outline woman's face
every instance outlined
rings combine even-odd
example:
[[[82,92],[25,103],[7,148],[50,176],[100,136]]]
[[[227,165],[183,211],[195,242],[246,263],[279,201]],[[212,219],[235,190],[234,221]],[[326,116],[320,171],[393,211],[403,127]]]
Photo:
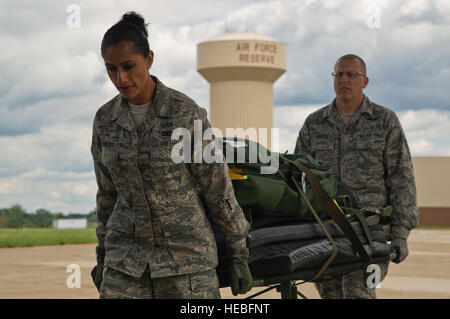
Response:
[[[149,102],[152,96],[154,86],[154,82],[150,76],[149,70],[153,62],[153,54],[152,50],[146,58],[134,49],[133,43],[126,41],[122,41],[114,45],[108,46],[104,52],[103,57],[109,78],[120,93],[125,98],[133,104],[143,104]]]

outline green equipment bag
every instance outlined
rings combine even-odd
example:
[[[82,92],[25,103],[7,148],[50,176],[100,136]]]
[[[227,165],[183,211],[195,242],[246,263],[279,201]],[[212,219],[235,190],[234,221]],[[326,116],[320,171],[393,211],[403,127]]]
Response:
[[[314,193],[305,173],[301,173],[292,167],[291,161],[308,168],[310,172],[316,176],[323,188],[330,198],[335,198],[337,191],[337,183],[335,177],[328,173],[327,168],[322,166],[308,154],[284,154],[272,153],[259,143],[243,139],[226,137],[218,140],[222,145],[223,152],[226,156],[227,163],[230,169],[230,177],[232,181],[237,201],[244,211],[250,209],[254,215],[285,217],[305,217],[311,214],[310,210],[292,183],[292,175],[294,174],[296,179],[300,184],[306,196],[316,211],[320,212],[324,211],[320,200]]]
[[[312,281],[319,280],[323,276],[338,254],[340,249],[327,229],[330,224],[336,224],[349,240],[353,248],[361,259],[361,265],[358,269],[373,262],[372,259],[350,222],[356,220],[360,222],[370,245],[372,244],[369,226],[366,221],[367,217],[364,212],[350,206],[346,207],[348,202],[352,202],[351,197],[340,189],[334,176],[328,173],[328,169],[307,154],[284,154],[272,153],[258,143],[244,139],[224,137],[216,140],[217,146],[221,147],[228,164],[236,198],[251,226],[252,231],[266,227],[270,223],[271,227],[278,225],[300,224],[305,223],[311,225],[316,224],[323,231],[331,246],[332,250],[324,263],[312,276],[308,276],[308,280]],[[218,240],[219,260],[218,274],[221,279],[221,288],[226,286],[226,276],[223,267],[227,262],[220,258],[220,248],[224,243]],[[368,212],[370,216],[380,214]]]

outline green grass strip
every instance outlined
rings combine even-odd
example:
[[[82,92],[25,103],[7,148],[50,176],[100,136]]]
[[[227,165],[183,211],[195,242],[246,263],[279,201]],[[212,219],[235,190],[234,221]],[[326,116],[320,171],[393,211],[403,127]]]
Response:
[[[94,243],[98,241],[95,233],[95,228],[77,229],[48,229],[38,228],[10,229],[4,228],[0,230],[0,247],[26,247],[35,246],[58,245],[71,244]]]

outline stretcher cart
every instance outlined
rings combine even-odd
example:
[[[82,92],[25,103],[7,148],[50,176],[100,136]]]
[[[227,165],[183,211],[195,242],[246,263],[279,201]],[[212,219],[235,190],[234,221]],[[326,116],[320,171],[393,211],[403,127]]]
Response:
[[[298,292],[297,285],[306,282],[313,282],[331,279],[358,269],[363,269],[371,264],[384,262],[392,258],[392,251],[388,241],[390,218],[392,211],[390,206],[374,211],[354,207],[348,194],[337,194],[337,184],[327,170],[307,154],[278,154],[279,166],[273,177],[261,174],[261,168],[266,164],[261,160],[256,163],[248,161],[255,150],[257,154],[271,154],[266,148],[254,142],[232,138],[225,138],[221,143],[241,142],[244,146],[232,146],[233,155],[243,151],[246,162],[230,164],[230,174],[238,201],[251,225],[247,238],[247,246],[249,250],[248,264],[254,280],[253,287],[267,287],[251,297],[255,297],[263,293],[276,288],[284,299],[296,298],[303,295]],[[215,231],[219,254],[219,264],[217,271],[221,287],[228,287],[228,264],[224,245],[219,234]]]
[[[388,242],[388,224],[392,208],[388,207],[376,212],[366,212],[357,218],[355,209],[352,214],[348,213],[346,217],[357,237],[353,240],[359,240],[369,259],[364,259],[355,248],[345,232],[332,220],[295,224],[289,223],[282,225],[270,224],[250,231],[247,238],[247,246],[250,252],[248,263],[253,276],[253,287],[264,287],[264,289],[246,298],[253,298],[275,289],[280,293],[282,299],[289,299],[306,298],[296,287],[306,282],[315,282],[331,279],[359,269],[364,269],[370,264],[382,263],[395,258],[395,254]],[[228,266],[225,254],[225,247],[219,240],[219,265],[217,269],[221,288],[229,286],[228,275]]]

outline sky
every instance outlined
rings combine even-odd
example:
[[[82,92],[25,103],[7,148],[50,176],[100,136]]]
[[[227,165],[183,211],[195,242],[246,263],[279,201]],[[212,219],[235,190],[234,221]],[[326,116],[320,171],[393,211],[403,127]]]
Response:
[[[300,1],[205,0],[89,1],[36,1],[0,0],[0,139],[0,208],[19,204],[31,213],[40,208],[63,213],[87,213],[95,209],[95,194],[97,189],[90,150],[93,118],[97,109],[118,93],[107,77],[100,51],[101,39],[108,28],[118,21],[123,13],[134,10],[143,15],[148,23],[150,48],[155,52],[155,60],[150,72],[165,84],[186,94],[209,111],[209,83],[196,71],[196,44],[229,32],[251,31],[277,39],[287,45],[287,71],[274,83],[274,126],[280,130],[280,151],[293,151],[297,134],[307,115],[332,101],[334,97],[331,73],[337,58],[348,53],[357,54],[365,60],[370,82],[364,92],[373,101],[394,110],[399,117],[407,138],[412,156],[450,156],[450,0],[310,0]]]

